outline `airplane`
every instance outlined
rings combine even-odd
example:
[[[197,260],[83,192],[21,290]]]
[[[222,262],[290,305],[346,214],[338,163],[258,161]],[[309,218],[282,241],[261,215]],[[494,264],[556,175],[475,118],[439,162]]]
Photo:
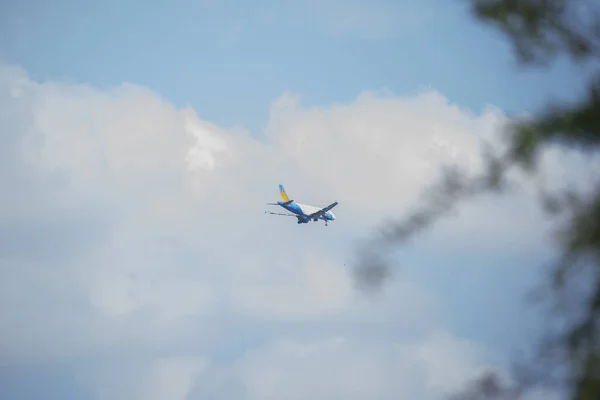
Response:
[[[276,215],[295,217],[298,219],[297,224],[309,223],[312,220],[316,222],[320,219],[325,220],[325,226],[327,226],[328,222],[336,219],[335,215],[330,210],[339,204],[337,201],[323,208],[296,203],[294,200],[290,200],[283,186],[280,183],[279,188],[281,201],[274,203],[266,203],[269,205],[278,205],[292,213],[293,214],[288,214],[269,212],[265,211],[265,213]]]

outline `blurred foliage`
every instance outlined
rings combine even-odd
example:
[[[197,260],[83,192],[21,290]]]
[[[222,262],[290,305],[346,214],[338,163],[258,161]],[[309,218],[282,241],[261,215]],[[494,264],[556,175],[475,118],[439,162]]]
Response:
[[[538,367],[537,379],[527,381],[523,371],[514,374],[515,387],[503,387],[492,377],[486,376],[455,398],[468,399],[512,399],[526,397],[527,390],[535,385],[550,384],[542,380],[549,377],[552,371],[564,367],[566,379],[563,386],[568,398],[575,400],[600,400],[600,343],[599,339],[600,295],[600,187],[590,181],[590,196],[572,192],[543,194],[545,210],[564,221],[559,234],[562,253],[560,259],[551,268],[553,299],[568,317],[566,326],[550,341],[541,343],[540,354],[553,354],[555,358],[546,358]],[[578,63],[600,61],[600,2],[579,0],[471,0],[472,9],[477,18],[498,28],[508,36],[522,66],[546,67],[554,58],[563,55]],[[589,84],[585,95],[574,104],[550,105],[532,119],[512,123],[508,128],[509,148],[500,161],[496,159],[489,163],[490,167],[486,172],[490,189],[502,180],[501,174],[513,165],[532,173],[538,169],[537,157],[544,147],[550,144],[559,144],[587,152],[597,152],[600,141],[600,74],[597,69]],[[576,282],[575,270],[579,271],[592,286],[589,294],[576,290],[568,291],[569,284]],[[569,302],[573,295],[582,301]],[[576,310],[566,304],[576,304]]]
[[[508,150],[500,155],[487,154],[487,167],[481,176],[469,177],[458,170],[449,171],[424,197],[417,212],[404,220],[394,222],[384,229],[379,239],[391,246],[395,246],[449,212],[463,199],[494,190],[501,191],[506,189],[506,175],[511,168],[518,168],[530,174],[538,172],[538,155],[549,144],[558,144],[587,153],[597,152],[600,141],[600,72],[597,67],[600,56],[600,0],[468,0],[477,19],[493,26],[505,33],[512,44],[521,66],[543,68],[559,56],[566,56],[576,64],[591,64],[594,74],[583,97],[572,104],[550,104],[538,114],[525,120],[514,121],[507,128]],[[562,312],[563,323],[558,333],[549,332],[547,341],[540,343],[539,354],[543,356],[536,365],[532,362],[513,372],[510,385],[503,386],[499,377],[493,374],[486,375],[452,398],[456,400],[485,399],[524,399],[537,386],[556,384],[571,400],[600,400],[600,343],[599,339],[600,293],[600,185],[590,181],[588,194],[572,192],[540,193],[543,205],[549,216],[562,223],[558,233],[560,258],[550,266],[550,298]],[[591,288],[588,295],[577,285],[576,271]],[[550,379],[558,371],[558,378]]]
[[[591,57],[600,57],[600,24],[598,2],[593,0],[467,0],[471,2],[473,11],[480,20],[494,25],[506,33],[515,47],[516,52],[522,62],[529,64],[545,65],[561,53],[570,56],[572,60],[579,62],[588,61]]]

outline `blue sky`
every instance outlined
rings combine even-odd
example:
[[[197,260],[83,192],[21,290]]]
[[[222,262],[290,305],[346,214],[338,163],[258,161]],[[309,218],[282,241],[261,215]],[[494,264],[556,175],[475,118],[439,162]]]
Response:
[[[0,117],[0,127],[11,134],[3,138],[6,168],[0,178],[10,194],[2,219],[4,307],[0,322],[6,331],[0,347],[8,362],[0,377],[0,394],[40,398],[21,381],[48,384],[46,398],[115,398],[193,399],[210,392],[224,398],[280,398],[295,392],[302,398],[332,398],[352,386],[360,398],[404,396],[432,399],[457,386],[489,361],[501,359],[537,329],[522,305],[522,296],[538,276],[536,266],[548,256],[530,191],[501,201],[489,197],[471,204],[396,256],[400,267],[382,295],[370,300],[355,292],[347,268],[358,240],[368,236],[386,217],[397,217],[416,203],[418,194],[448,160],[476,170],[479,136],[492,137],[510,114],[536,110],[552,98],[570,98],[582,88],[582,75],[565,61],[546,71],[519,70],[511,48],[501,34],[476,22],[460,2],[434,1],[284,1],[160,1],[48,2],[26,0],[0,6],[0,106],[9,111]],[[276,200],[278,183],[284,183],[292,198],[309,204],[340,200],[338,219],[329,227],[262,218],[263,202]],[[432,133],[458,149],[457,156],[432,145]],[[549,179],[558,177],[562,154],[551,153]],[[582,160],[565,159],[574,176],[587,169]],[[514,221],[515,212],[527,215]]]
[[[452,101],[478,111],[487,104],[494,104],[509,112],[535,109],[550,96],[562,96],[581,86],[567,63],[558,64],[550,71],[517,71],[515,59],[504,37],[489,27],[478,24],[461,2],[431,1],[374,1],[368,7],[357,2],[325,1],[321,10],[309,2],[304,6],[291,6],[292,2],[259,1],[255,2],[177,0],[171,3],[156,1],[115,1],[98,4],[63,0],[52,3],[29,0],[3,6],[2,24],[4,31],[0,53],[4,59],[23,65],[34,78],[60,79],[106,87],[129,81],[148,86],[177,105],[190,104],[204,117],[225,126],[241,124],[259,135],[268,118],[267,103],[284,91],[300,92],[308,105],[350,101],[363,90],[389,89],[398,94],[413,93],[419,86],[430,85],[443,93]],[[385,13],[381,30],[366,16],[344,31],[331,33],[337,17],[343,19],[345,13],[373,7],[375,17]]]

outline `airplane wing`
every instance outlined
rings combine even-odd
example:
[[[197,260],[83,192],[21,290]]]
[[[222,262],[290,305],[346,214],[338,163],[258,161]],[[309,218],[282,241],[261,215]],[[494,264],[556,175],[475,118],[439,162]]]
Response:
[[[283,216],[298,217],[297,215],[293,214],[278,213],[270,212],[265,211],[265,214],[278,215]]]
[[[309,215],[308,217],[312,219],[313,218],[317,217],[322,216],[327,212],[339,204],[338,203],[337,201]]]

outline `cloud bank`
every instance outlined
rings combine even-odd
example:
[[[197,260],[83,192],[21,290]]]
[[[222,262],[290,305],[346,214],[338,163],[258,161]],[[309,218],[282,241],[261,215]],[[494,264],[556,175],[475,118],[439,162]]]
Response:
[[[433,399],[456,389],[496,357],[492,350],[452,334],[444,324],[444,299],[419,282],[398,275],[376,300],[356,291],[347,262],[358,241],[385,218],[396,217],[418,203],[419,191],[436,177],[444,163],[458,163],[474,171],[481,167],[480,140],[494,137],[507,119],[500,110],[491,108],[478,115],[458,108],[432,89],[409,96],[364,92],[353,103],[305,108],[296,94],[283,94],[270,105],[270,121],[260,138],[242,130],[227,130],[199,118],[192,108],[177,108],[147,88],[127,83],[106,91],[85,85],[33,81],[20,67],[0,65],[0,182],[4,190],[0,218],[0,356],[6,365],[0,377],[1,397],[12,398],[34,394],[37,388],[22,382],[44,382],[51,370],[59,374],[43,391],[64,398],[158,399],[215,398],[231,399],[410,398]],[[517,227],[501,221],[525,203],[486,199],[461,211],[460,221],[442,224],[428,239],[432,246],[470,248],[476,232],[479,252],[538,251],[540,233],[535,214],[526,214]],[[264,216],[264,203],[276,200],[278,183],[284,184],[293,199],[323,206],[336,199],[338,220],[326,227],[317,223],[298,226],[293,219]],[[497,204],[493,218],[486,214],[490,204]]]

